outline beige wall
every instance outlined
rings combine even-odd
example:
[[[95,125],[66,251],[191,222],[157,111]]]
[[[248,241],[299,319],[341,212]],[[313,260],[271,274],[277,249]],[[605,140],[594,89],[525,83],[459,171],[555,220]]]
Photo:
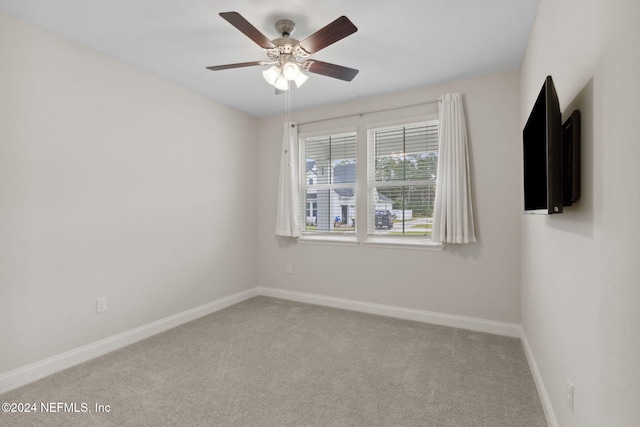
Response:
[[[520,263],[520,177],[519,74],[514,72],[451,83],[311,110],[293,114],[292,120],[302,122],[355,113],[410,105],[435,100],[444,93],[454,91],[463,92],[469,133],[472,185],[474,194],[476,227],[478,243],[467,245],[449,245],[441,252],[369,247],[362,244],[356,247],[294,243],[274,235],[280,148],[282,137],[282,117],[261,120],[259,155],[259,283],[263,286],[367,302],[505,322],[520,323],[519,267]],[[383,122],[392,118],[437,112],[437,103],[392,113],[366,115],[363,119],[350,118],[300,127],[300,132],[324,128],[328,130],[362,126],[366,121]],[[358,148],[359,176],[365,176],[366,140],[360,139]],[[366,212],[359,211],[358,224],[366,224]],[[292,264],[293,274],[286,274],[286,264]],[[295,91],[292,97],[295,105]]]
[[[637,76],[640,65],[640,25],[640,3],[634,0],[592,0],[542,0],[521,73],[521,127],[525,121],[546,75],[552,75],[565,116],[577,107],[582,112],[582,196],[580,201],[557,216],[522,216],[522,322],[552,408],[554,422],[561,426],[637,426],[640,419],[640,370],[638,363],[640,356],[640,266],[637,261],[640,254],[640,198],[637,193],[640,177],[638,136],[640,132],[640,81]],[[566,403],[566,377],[574,383],[574,410],[572,414]]]
[[[175,314],[256,285],[255,210],[245,208],[255,197],[256,146],[258,121],[205,98],[45,32],[0,13],[0,221],[0,374]],[[108,297],[108,312],[97,316],[94,302],[100,297]]]

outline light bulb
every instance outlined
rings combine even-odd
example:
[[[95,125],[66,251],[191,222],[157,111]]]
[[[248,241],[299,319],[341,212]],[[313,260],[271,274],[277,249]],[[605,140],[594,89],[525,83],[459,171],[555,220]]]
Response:
[[[295,80],[298,75],[300,71],[298,65],[294,62],[288,62],[284,64],[283,68],[282,73],[285,78],[290,81]]]

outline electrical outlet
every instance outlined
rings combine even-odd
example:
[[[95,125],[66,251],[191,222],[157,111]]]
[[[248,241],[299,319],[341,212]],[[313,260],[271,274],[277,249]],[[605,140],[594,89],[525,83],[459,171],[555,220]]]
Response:
[[[286,267],[286,271],[288,274],[292,274],[293,271],[292,266],[293,265],[288,264]]]
[[[107,311],[107,298],[100,298],[96,300],[96,313],[102,313]]]
[[[567,404],[571,412],[573,413],[574,393],[574,387],[571,381],[567,378],[566,381],[566,398]]]

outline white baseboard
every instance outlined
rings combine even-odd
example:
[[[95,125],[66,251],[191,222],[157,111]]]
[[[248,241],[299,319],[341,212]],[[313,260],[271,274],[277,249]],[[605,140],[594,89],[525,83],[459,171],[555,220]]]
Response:
[[[500,335],[521,338],[543,405],[545,413],[551,427],[557,427],[550,403],[530,349],[520,325],[481,319],[365,302],[265,287],[255,287],[136,328],[11,371],[0,375],[0,394],[68,368],[108,353],[201,317],[210,314],[259,295],[380,315]]]
[[[521,335],[520,337],[528,363],[539,395],[545,416],[549,427],[557,427],[559,425],[554,413],[549,396],[547,392],[540,372],[538,368],[531,348],[524,330],[521,327]]]
[[[519,338],[521,334],[520,325],[516,324],[440,313],[358,301],[278,289],[265,287],[258,287],[258,294],[283,299],[356,311],[428,323],[465,329],[469,330]]]
[[[258,295],[258,288],[253,288],[214,301],[142,326],[69,351],[20,368],[5,373],[0,376],[0,394],[8,391],[81,363],[108,353],[201,317],[223,309]]]

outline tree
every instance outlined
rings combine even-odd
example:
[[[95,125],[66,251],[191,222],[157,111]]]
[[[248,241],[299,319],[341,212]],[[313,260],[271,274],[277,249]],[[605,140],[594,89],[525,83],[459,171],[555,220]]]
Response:
[[[393,155],[376,157],[375,179],[382,182],[397,181],[404,181],[403,185],[395,187],[382,187],[377,191],[393,200],[393,209],[413,210],[415,216],[433,216],[433,203],[435,192],[435,185],[406,185],[407,181],[430,180],[436,181],[438,154],[433,152],[425,152],[417,154],[408,154],[404,156]]]

